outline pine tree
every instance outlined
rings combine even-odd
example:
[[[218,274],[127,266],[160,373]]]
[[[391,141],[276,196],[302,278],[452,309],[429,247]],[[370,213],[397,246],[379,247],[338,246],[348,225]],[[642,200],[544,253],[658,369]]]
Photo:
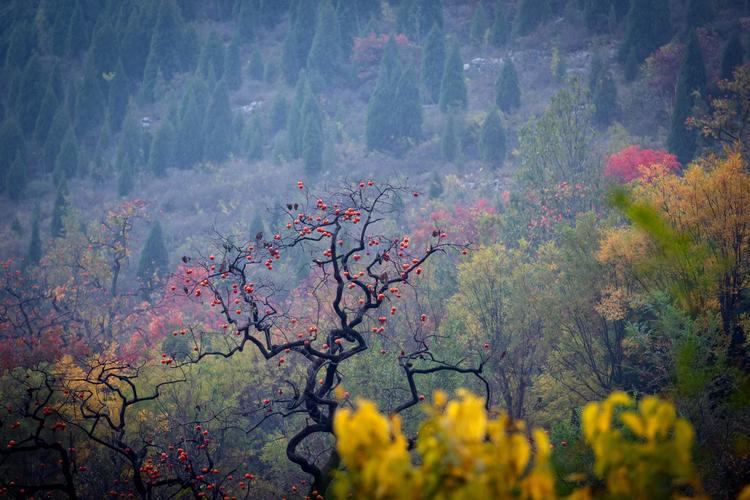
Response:
[[[55,238],[63,236],[65,229],[63,220],[67,212],[68,205],[67,196],[67,184],[63,178],[63,181],[58,185],[52,214],[50,230],[51,232],[51,236]]]
[[[132,10],[122,37],[120,45],[121,60],[128,77],[135,82],[139,82],[142,80],[144,71],[150,50],[153,27],[148,10],[139,8]]]
[[[200,56],[197,70],[199,74],[205,78],[209,78],[209,73],[213,73],[214,77],[219,80],[224,76],[225,67],[226,65],[224,47],[218,32],[212,31],[202,49]]]
[[[271,133],[274,133],[285,128],[287,124],[288,112],[288,104],[285,97],[282,93],[278,93],[274,98],[272,102],[269,114],[269,126]]]
[[[255,113],[248,124],[245,142],[247,149],[246,154],[248,159],[253,160],[260,160],[263,158],[265,141],[263,130],[259,114]]]
[[[520,0],[513,30],[515,35],[520,36],[525,36],[531,33],[538,26],[543,22],[547,14],[548,6],[547,0]]]
[[[506,154],[506,141],[505,134],[500,117],[494,106],[485,119],[480,132],[480,155],[482,160],[487,163],[494,169],[502,165]]]
[[[258,13],[259,7],[256,2],[244,1],[240,3],[237,19],[237,31],[245,42],[249,42],[254,40],[258,29]]]
[[[66,42],[68,55],[75,57],[82,52],[89,46],[90,40],[90,27],[81,9],[80,5],[77,4],[70,21],[68,33]]]
[[[175,165],[179,168],[189,168],[202,160],[203,156],[203,136],[200,127],[196,126],[200,121],[203,114],[199,109],[197,102],[197,98],[192,92],[186,96],[180,119],[176,132],[176,139],[175,143],[179,147],[175,147],[174,154]]]
[[[60,102],[50,84],[48,86],[41,104],[34,127],[34,139],[37,144],[42,145],[45,143],[57,109],[60,105]]]
[[[103,94],[94,74],[86,74],[82,83],[76,94],[75,105],[75,128],[78,135],[83,136],[93,129],[97,128],[103,121],[105,115],[104,112],[106,108]]]
[[[620,57],[624,62],[632,53],[637,64],[641,63],[644,59],[671,37],[671,27],[668,0],[631,0],[630,8],[627,14],[625,39],[620,49]]]
[[[594,120],[599,124],[605,126],[609,125],[614,119],[618,111],[617,100],[617,87],[610,71],[605,70],[599,78],[596,85],[593,93],[594,115]]]
[[[305,71],[301,71],[295,87],[295,95],[288,116],[287,126],[289,145],[289,153],[291,158],[295,159],[300,157],[302,149],[303,123],[303,106],[308,86]]]
[[[444,112],[466,109],[468,101],[466,84],[464,78],[463,63],[461,57],[459,44],[454,40],[447,54],[441,85],[439,104],[440,110]]]
[[[415,37],[419,32],[419,21],[418,10],[416,0],[401,0],[396,13],[396,26],[397,32],[405,34],[411,39]]]
[[[167,121],[166,123],[162,124],[153,139],[149,157],[149,170],[158,177],[165,177],[167,167],[171,166],[174,155],[175,144],[175,133],[171,124]]]
[[[429,190],[428,194],[431,199],[436,199],[440,197],[444,192],[444,188],[441,176],[437,172],[433,172],[430,179],[430,183]]]
[[[445,38],[441,29],[437,26],[433,26],[426,39],[424,52],[421,69],[422,81],[426,91],[428,101],[434,103],[438,102],[440,95],[440,88],[444,71],[446,58],[445,49]]]
[[[232,116],[229,100],[228,92],[226,84],[222,81],[217,85],[217,89],[214,92],[208,112],[205,119],[204,131],[205,143],[205,156],[209,161],[218,162],[222,162],[227,158],[232,146],[231,140]]]
[[[297,7],[292,28],[288,33],[284,44],[282,56],[282,71],[286,80],[290,84],[295,83],[301,69],[305,66],[315,33],[316,27],[316,23],[310,21],[316,18],[316,12],[317,2],[313,1],[305,1],[297,3]]]
[[[180,51],[183,22],[174,0],[162,0],[159,7],[157,18],[152,37],[150,51],[167,81],[171,80],[174,74],[179,71],[180,61]]]
[[[320,172],[322,165],[322,156],[324,143],[322,114],[317,103],[317,99],[308,88],[302,110],[302,121],[303,125],[302,138],[302,149],[301,153],[305,169],[307,173],[315,173]]]
[[[395,98],[394,113],[396,114],[397,134],[398,142],[407,147],[420,139],[422,135],[423,112],[420,93],[415,72],[411,67],[405,67],[398,81]]]
[[[480,0],[475,10],[472,20],[470,30],[470,39],[473,44],[478,45],[482,45],[485,40],[485,36],[489,27],[487,23],[488,17],[483,2]]]
[[[190,26],[186,29],[184,29],[181,37],[180,54],[180,62],[182,71],[192,73],[195,71],[199,59],[201,48],[201,43],[200,38],[194,26]]]
[[[130,96],[130,85],[122,63],[119,61],[112,78],[108,83],[107,116],[111,131],[115,133],[119,131],[122,125],[122,122],[127,112]]]
[[[6,41],[4,36],[5,63],[4,68],[15,68],[24,66],[31,56],[35,48],[35,35],[31,27],[28,22],[16,22],[11,31],[9,39]]]
[[[168,252],[165,244],[160,222],[156,221],[152,227],[141,251],[139,262],[137,275],[142,281],[150,286],[154,285],[154,278],[163,277],[169,270],[169,261]]]
[[[744,50],[740,41],[738,33],[735,31],[731,36],[724,49],[722,54],[721,69],[721,75],[722,79],[731,80],[733,76],[734,69],[742,64],[744,60]]]
[[[55,171],[56,171],[62,174],[67,178],[71,178],[77,173],[79,166],[79,153],[74,134],[72,129],[70,129],[62,145],[55,161]]]
[[[26,156],[23,135],[22,131],[17,121],[11,117],[5,120],[0,128],[0,183],[4,184],[9,171],[14,161],[19,157],[22,161],[26,161]]]
[[[16,101],[16,109],[19,120],[19,124],[26,135],[32,135],[34,131],[34,127],[41,108],[42,103],[48,83],[48,77],[39,60],[39,56],[35,55],[26,63],[21,79],[21,82]]]
[[[640,68],[638,60],[636,56],[636,50],[633,48],[631,48],[625,61],[624,74],[625,80],[628,82],[632,82],[637,78],[640,71]]]
[[[115,29],[106,19],[102,18],[95,27],[90,49],[87,58],[87,65],[93,70],[96,75],[113,72],[116,70],[116,65],[119,60],[119,47],[117,42]]]
[[[452,162],[456,159],[458,151],[458,136],[456,130],[454,115],[450,114],[447,118],[442,137],[441,145],[442,147],[442,153],[445,160]]]
[[[46,139],[44,145],[42,154],[45,171],[50,172],[53,170],[57,156],[64,141],[71,127],[71,121],[67,106],[63,102],[63,105],[59,106],[54,116]]]
[[[595,90],[597,83],[601,77],[608,69],[601,52],[597,51],[593,54],[589,70],[588,83],[589,92],[593,94]]]
[[[340,0],[335,4],[340,29],[341,51],[344,61],[349,60],[353,44],[354,37],[359,33],[359,29],[356,6],[353,2]]]
[[[275,83],[278,77],[279,69],[277,64],[272,60],[266,62],[263,73],[263,81],[269,84]]]
[[[376,150],[387,151],[392,149],[395,145],[395,136],[399,126],[395,121],[393,103],[395,102],[398,83],[402,71],[397,47],[392,37],[385,47],[379,69],[377,82],[368,104],[366,122],[366,141],[368,150]]]
[[[444,25],[443,18],[443,4],[442,0],[418,0],[419,26],[420,35],[423,37],[429,33],[433,26],[436,26],[442,30]]]
[[[10,199],[17,202],[21,199],[27,183],[27,170],[26,163],[21,159],[20,155],[16,155],[15,159],[11,164],[7,174],[5,185]]]
[[[131,193],[134,188],[134,174],[132,169],[128,166],[123,166],[125,167],[120,170],[117,181],[117,186],[118,196],[122,197],[126,197]]]
[[[505,8],[502,0],[498,0],[496,4],[494,20],[490,32],[490,40],[494,47],[499,48],[503,47],[508,41],[510,37],[511,25]]]
[[[676,155],[682,164],[688,164],[693,158],[697,145],[698,134],[694,128],[689,128],[685,122],[691,114],[696,102],[693,96],[694,91],[701,95],[705,95],[706,77],[705,67],[696,33],[692,32],[690,37],[682,63],[676,88],[671,127],[667,142],[669,150]]]
[[[35,216],[32,223],[32,230],[28,249],[25,258],[25,266],[32,266],[39,263],[43,254],[41,238],[40,236],[39,221],[37,216]]]
[[[225,78],[227,85],[230,90],[238,90],[242,84],[242,65],[239,50],[239,44],[237,40],[233,40],[227,47],[225,55]]]
[[[264,73],[265,69],[261,54],[257,46],[253,48],[250,59],[248,69],[248,73],[251,79],[258,81],[262,81],[264,78]]]
[[[584,0],[584,7],[583,16],[586,27],[591,34],[599,34],[606,33],[609,27],[609,18],[613,8],[611,0]]]
[[[330,0],[324,0],[319,9],[316,30],[307,60],[308,71],[313,72],[323,79],[328,86],[338,78],[342,73],[343,60],[341,54],[341,47],[340,30],[336,13]]]
[[[510,113],[515,109],[520,107],[520,90],[518,78],[515,67],[510,57],[503,66],[499,77],[495,85],[495,97],[496,105],[506,113]]]
[[[700,27],[713,20],[715,14],[713,4],[714,0],[688,0],[686,8],[686,17],[687,25],[689,29]]]

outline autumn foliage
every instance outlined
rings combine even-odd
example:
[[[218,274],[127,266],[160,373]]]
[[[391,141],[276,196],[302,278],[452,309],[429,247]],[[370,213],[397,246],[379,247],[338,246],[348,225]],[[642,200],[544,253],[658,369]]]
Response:
[[[606,176],[613,178],[626,183],[642,177],[658,166],[668,171],[674,172],[679,171],[681,167],[675,155],[662,150],[642,149],[635,145],[631,145],[610,156],[607,161],[604,172]]]

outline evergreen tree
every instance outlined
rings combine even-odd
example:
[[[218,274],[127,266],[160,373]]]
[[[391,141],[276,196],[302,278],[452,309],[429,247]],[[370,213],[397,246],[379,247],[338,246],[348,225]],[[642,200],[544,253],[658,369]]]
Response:
[[[226,84],[222,81],[217,85],[217,89],[214,91],[209,109],[205,119],[204,131],[205,143],[205,156],[209,161],[218,162],[222,162],[227,158],[232,146],[231,138],[232,134],[232,115],[229,100],[228,92]]]
[[[175,144],[175,132],[171,125],[167,120],[159,129],[153,139],[152,145],[150,149],[149,162],[149,170],[158,177],[165,177],[167,167],[171,166],[174,155]]]
[[[506,141],[505,134],[500,117],[494,106],[485,119],[480,134],[480,153],[481,159],[495,169],[503,163],[506,153]]]
[[[442,30],[444,25],[443,8],[443,4],[442,0],[418,0],[419,24],[420,35],[424,37],[429,33],[433,26],[436,26]]]
[[[127,169],[134,169],[144,164],[144,153],[141,146],[143,133],[140,123],[134,115],[131,114],[125,118],[119,140],[117,155],[117,165],[120,170]]]
[[[611,0],[584,0],[583,5],[583,16],[586,27],[591,34],[599,34],[606,33],[608,29],[610,14],[614,7]]]
[[[441,85],[439,104],[441,111],[446,112],[453,110],[462,110],[467,108],[467,90],[464,75],[463,64],[458,43],[454,40],[447,54]]]
[[[317,99],[308,88],[302,109],[302,121],[303,125],[302,138],[302,149],[301,153],[305,169],[307,173],[316,173],[320,171],[322,167],[322,156],[324,143],[322,114],[318,105]]]
[[[16,100],[16,108],[20,126],[26,135],[32,135],[34,131],[34,127],[41,108],[42,101],[45,95],[48,83],[48,77],[39,60],[39,56],[34,55],[25,66],[21,79]]]
[[[257,235],[266,232],[265,225],[261,216],[260,211],[256,211],[256,212],[249,227],[249,239],[253,240],[257,239]]]
[[[79,166],[79,153],[74,134],[72,129],[69,130],[57,156],[55,163],[55,170],[69,179],[77,173]]]
[[[200,38],[194,26],[190,26],[183,31],[181,38],[180,63],[183,71],[192,73],[196,69],[201,49],[201,43]]]
[[[515,109],[520,107],[520,88],[517,74],[512,60],[509,57],[507,61],[504,65],[495,86],[495,99],[497,106],[506,113],[510,113]]]
[[[119,49],[114,28],[106,19],[102,18],[97,24],[95,28],[91,44],[87,58],[87,65],[93,69],[94,74],[99,75],[116,71],[116,65],[119,60]]]
[[[32,266],[39,263],[43,254],[38,217],[35,216],[32,223],[32,229],[29,244],[25,259],[26,266]]]
[[[205,78],[209,78],[209,73],[213,73],[214,77],[220,80],[224,75],[225,68],[226,64],[225,59],[225,50],[219,34],[213,30],[210,34],[202,49],[198,65],[198,73]]]
[[[225,57],[225,79],[230,90],[238,90],[242,84],[242,65],[239,50],[239,44],[237,40],[235,40],[227,46]]]
[[[671,27],[668,0],[631,0],[630,7],[627,17],[625,38],[620,49],[620,59],[624,61],[633,53],[636,63],[640,64],[644,59],[671,37]]]
[[[144,71],[149,54],[153,29],[153,24],[150,19],[149,12],[145,11],[140,8],[136,8],[131,11],[120,45],[121,60],[128,77],[135,82],[139,82],[142,80]]]
[[[239,10],[237,18],[237,30],[239,34],[246,43],[254,40],[258,28],[257,17],[259,6],[256,2],[244,1],[239,4]]]
[[[34,139],[37,144],[43,145],[47,138],[54,116],[60,104],[60,102],[50,84],[48,86],[41,104],[34,127]]]
[[[381,150],[386,151],[392,149],[395,145],[395,136],[399,126],[395,121],[395,116],[393,104],[396,99],[398,81],[401,75],[401,64],[395,42],[392,37],[386,45],[381,59],[376,86],[368,104],[366,123],[366,141],[368,150]]]
[[[126,165],[120,170],[117,181],[117,186],[118,196],[122,197],[126,197],[131,193],[134,188],[134,175],[133,170],[128,166]]]
[[[156,221],[152,227],[141,251],[139,262],[137,275],[143,282],[151,286],[155,277],[163,277],[169,270],[169,261],[168,252],[165,244],[160,222]]]
[[[291,84],[295,83],[300,71],[305,65],[307,61],[309,52],[315,35],[316,23],[310,21],[316,18],[316,12],[317,2],[311,0],[298,3],[294,13],[294,20],[292,24],[292,28],[288,33],[284,44],[281,63],[282,71],[287,82]]]
[[[531,33],[538,26],[543,22],[547,14],[548,4],[548,0],[521,0],[517,8],[517,13],[513,30],[515,35],[520,36],[525,36]]]
[[[426,38],[421,70],[422,76],[422,81],[426,91],[428,101],[432,103],[437,103],[440,96],[440,88],[444,71],[446,58],[445,49],[445,38],[441,29],[438,26],[434,26]]]
[[[359,30],[356,5],[354,2],[340,0],[335,4],[340,30],[341,50],[342,56],[345,61],[350,58],[354,37],[358,34]]]
[[[697,104],[693,94],[695,91],[700,95],[705,95],[706,77],[705,67],[697,37],[693,31],[690,37],[682,63],[676,88],[674,105],[672,115],[672,121],[667,143],[669,150],[676,155],[682,164],[688,164],[693,158],[697,147],[698,131],[687,126],[686,121],[692,113],[693,107]]]
[[[715,0],[688,0],[686,8],[686,19],[688,28],[691,29],[699,27],[713,20],[715,14],[713,4]]]
[[[405,34],[411,39],[415,37],[419,32],[419,21],[418,10],[416,0],[401,0],[396,13],[396,26],[397,32]]]
[[[307,84],[306,74],[302,71],[297,81],[295,88],[295,94],[293,102],[289,112],[287,125],[289,144],[289,153],[291,158],[295,159],[300,157],[302,149],[303,123],[303,116],[302,111],[308,85]]]
[[[247,148],[246,155],[249,160],[261,160],[263,157],[265,140],[259,114],[255,113],[248,124],[245,142]]]
[[[81,9],[80,5],[77,4],[70,21],[66,44],[67,46],[67,52],[70,56],[75,57],[88,48],[90,41],[90,27]]]
[[[278,93],[274,98],[272,102],[269,114],[269,126],[271,133],[275,133],[280,130],[286,127],[288,115],[288,104],[285,97],[282,93]]]
[[[21,159],[20,155],[16,155],[15,159],[11,164],[7,174],[5,185],[10,199],[14,201],[20,201],[27,183],[27,171],[26,163]]]
[[[594,93],[597,83],[602,76],[608,69],[608,68],[600,51],[595,51],[592,57],[591,64],[589,69],[588,84],[589,92]]]
[[[248,72],[251,79],[258,81],[262,81],[264,78],[264,73],[265,69],[261,54],[256,45],[252,51],[249,63]]]
[[[593,93],[594,115],[594,120],[599,124],[605,126],[609,125],[614,119],[618,111],[617,100],[617,87],[610,71],[605,70],[599,78],[596,85]]]
[[[25,149],[23,135],[21,129],[16,120],[11,117],[5,120],[0,128],[0,183],[4,183],[14,161],[19,157],[22,161],[26,161]]]
[[[27,62],[31,56],[35,48],[35,35],[28,23],[29,22],[17,22],[10,32],[10,36],[4,53],[4,66],[6,68],[12,68],[23,67]],[[8,25],[4,23],[4,29],[8,29]],[[0,50],[0,57],[3,53]]]
[[[638,76],[640,69],[639,63],[637,58],[635,49],[631,48],[625,61],[624,76],[626,81],[631,82],[635,80]]]
[[[480,0],[475,9],[470,28],[470,41],[476,45],[481,45],[484,43],[486,34],[488,29],[488,17],[483,2]]]
[[[323,0],[319,10],[316,30],[309,53],[307,61],[308,71],[313,72],[319,76],[329,85],[342,74],[343,60],[341,54],[341,47],[340,30],[336,13],[330,0]]]
[[[456,130],[454,115],[450,114],[447,118],[442,137],[441,145],[442,147],[442,153],[445,160],[452,162],[456,159],[458,151],[458,136]]]
[[[180,63],[180,51],[183,22],[174,0],[162,0],[160,3],[157,18],[152,37],[150,51],[162,72],[166,80],[170,80],[179,69]]]
[[[67,106],[64,104],[59,106],[54,116],[44,144],[42,156],[46,172],[52,172],[60,149],[71,127],[71,121]]]
[[[187,96],[176,133],[174,156],[175,165],[179,168],[189,168],[202,160],[203,154],[203,137],[200,127],[196,126],[201,120],[202,112],[200,111],[196,102],[197,98],[192,93]]]
[[[63,178],[63,181],[58,185],[52,214],[50,230],[51,232],[51,236],[55,238],[63,236],[64,232],[64,218],[67,212],[68,204],[67,198],[68,194],[67,189],[67,184]]]
[[[130,95],[130,85],[122,63],[123,62],[119,61],[112,78],[108,81],[107,112],[107,116],[112,132],[119,132],[128,107]]]
[[[277,64],[273,60],[266,61],[265,67],[263,73],[263,81],[270,84],[275,83],[278,76],[279,70]]]
[[[721,69],[721,75],[722,79],[731,80],[733,76],[734,69],[742,64],[744,59],[744,50],[740,41],[738,33],[735,31],[731,36],[724,49],[722,54]]]
[[[75,124],[76,132],[81,136],[96,128],[102,123],[104,118],[105,102],[101,88],[93,74],[86,74],[80,87],[76,92],[75,107]]]
[[[428,194],[431,199],[436,199],[440,197],[444,192],[444,188],[441,176],[437,172],[433,172],[431,176],[429,190]]]
[[[506,44],[510,38],[511,24],[502,0],[498,0],[496,4],[494,18],[490,33],[490,40],[494,47],[500,48]]]
[[[417,79],[415,72],[411,67],[405,67],[399,79],[396,91],[394,107],[393,108],[398,127],[397,132],[398,142],[407,146],[421,138],[422,132],[423,112]]]

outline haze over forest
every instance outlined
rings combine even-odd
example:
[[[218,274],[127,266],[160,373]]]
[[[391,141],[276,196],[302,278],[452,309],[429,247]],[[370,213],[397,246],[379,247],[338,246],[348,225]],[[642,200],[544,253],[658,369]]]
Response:
[[[750,3],[746,0],[1,0],[0,16],[0,496],[12,498],[362,498],[367,499],[750,498]]]

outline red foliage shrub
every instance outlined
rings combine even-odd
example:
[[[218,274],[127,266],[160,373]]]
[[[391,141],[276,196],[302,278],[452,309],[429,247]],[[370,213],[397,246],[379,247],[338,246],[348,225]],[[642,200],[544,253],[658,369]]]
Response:
[[[674,155],[662,150],[642,149],[635,145],[631,145],[610,156],[605,167],[604,172],[606,176],[616,178],[624,182],[628,182],[640,178],[655,166],[660,166],[668,171],[677,171],[682,167]]]

